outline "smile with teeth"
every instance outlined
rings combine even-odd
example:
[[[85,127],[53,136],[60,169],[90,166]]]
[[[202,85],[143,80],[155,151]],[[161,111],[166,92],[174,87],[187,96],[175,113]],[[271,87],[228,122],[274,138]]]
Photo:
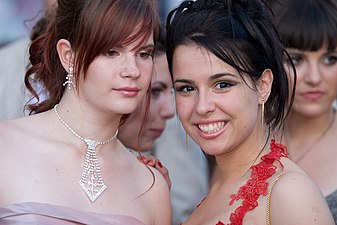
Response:
[[[225,123],[225,122],[221,121],[223,122],[219,122],[210,124],[198,124],[198,128],[203,132],[209,134],[214,133],[218,131],[224,127]]]

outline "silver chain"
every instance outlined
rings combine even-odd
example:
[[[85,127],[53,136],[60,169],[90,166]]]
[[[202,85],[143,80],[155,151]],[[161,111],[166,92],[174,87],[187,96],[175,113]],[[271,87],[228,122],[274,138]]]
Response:
[[[72,133],[78,138],[86,143],[88,139],[86,139],[81,136],[74,131],[60,116],[57,110],[57,108],[58,104],[57,103],[54,107],[54,111],[59,121]],[[118,129],[117,129],[115,134],[109,139],[105,141],[101,142],[97,142],[96,140],[97,145],[102,145],[106,144],[110,142],[116,137],[118,133]]]

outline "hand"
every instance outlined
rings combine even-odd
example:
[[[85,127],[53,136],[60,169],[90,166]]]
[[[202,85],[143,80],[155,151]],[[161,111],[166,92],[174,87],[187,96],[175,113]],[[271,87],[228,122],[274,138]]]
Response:
[[[142,155],[137,157],[140,162],[144,163],[144,164],[155,168],[162,174],[166,181],[170,190],[171,187],[171,182],[167,168],[163,166],[159,159],[152,155],[148,155],[146,156]]]

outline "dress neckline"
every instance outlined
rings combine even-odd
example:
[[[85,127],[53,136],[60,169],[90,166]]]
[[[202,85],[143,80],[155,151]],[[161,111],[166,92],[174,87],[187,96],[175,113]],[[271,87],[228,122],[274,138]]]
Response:
[[[81,224],[88,224],[88,221],[92,222],[93,220],[95,224],[109,225],[113,223],[108,222],[111,218],[112,220],[116,219],[118,220],[127,219],[130,224],[144,225],[144,223],[137,218],[132,216],[119,214],[115,214],[101,213],[82,210],[60,205],[56,205],[48,203],[36,202],[21,202],[19,203],[15,203],[3,206],[0,207],[0,220],[18,215],[23,215],[34,214],[42,216],[46,216],[52,218],[75,222]]]
[[[250,167],[251,173],[250,179],[243,185],[241,186],[236,194],[230,194],[231,200],[229,205],[233,205],[235,201],[243,200],[242,201],[241,205],[235,209],[235,211],[231,213],[230,218],[230,223],[226,224],[221,221],[217,221],[216,225],[242,225],[243,218],[248,211],[255,209],[258,205],[258,200],[261,195],[267,196],[269,184],[268,179],[272,177],[276,172],[277,166],[273,163],[278,162],[283,172],[284,167],[281,161],[281,157],[288,158],[288,152],[286,146],[279,143],[276,143],[274,139],[271,140],[270,149],[271,151],[260,158],[261,162]],[[201,202],[199,205],[203,203]]]

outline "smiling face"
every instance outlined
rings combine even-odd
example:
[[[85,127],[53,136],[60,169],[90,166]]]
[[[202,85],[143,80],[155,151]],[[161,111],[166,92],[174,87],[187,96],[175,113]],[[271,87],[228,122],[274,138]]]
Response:
[[[152,34],[145,43],[139,46],[137,41],[128,45],[115,47],[109,50],[95,58],[88,68],[85,81],[82,76],[79,85],[79,96],[91,104],[96,108],[105,111],[112,111],[118,114],[128,114],[134,111],[140,103],[148,89],[151,77],[153,62],[152,56],[154,47],[153,40]]]
[[[211,155],[218,155],[230,150],[242,143],[247,143],[253,139],[260,120],[258,107],[259,103],[258,93],[254,88],[252,81],[245,74],[241,77],[238,71],[215,56],[211,53],[200,47],[192,45],[183,45],[176,48],[173,58],[173,70],[174,86],[176,93],[176,106],[179,117],[186,131],[197,144],[206,152]]]
[[[144,116],[146,104],[144,100],[142,105],[138,107],[136,111],[130,115],[124,124],[120,127],[118,137],[128,148],[135,149],[139,148],[143,151],[151,150],[153,147],[154,141],[161,136],[165,128],[166,120],[174,116],[174,110],[172,90],[172,84],[165,54],[155,56],[154,61],[154,68],[152,76],[150,91],[150,103],[147,116],[144,125],[142,119]],[[143,125],[142,132],[139,138],[140,145],[139,147],[137,142],[140,129]]]
[[[296,68],[297,74],[296,92],[293,107],[292,105],[291,113],[295,113],[305,117],[314,117],[330,110],[332,102],[336,99],[337,95],[337,50],[333,51],[328,51],[326,47],[323,47],[317,51],[303,51],[295,49],[287,49]]]

